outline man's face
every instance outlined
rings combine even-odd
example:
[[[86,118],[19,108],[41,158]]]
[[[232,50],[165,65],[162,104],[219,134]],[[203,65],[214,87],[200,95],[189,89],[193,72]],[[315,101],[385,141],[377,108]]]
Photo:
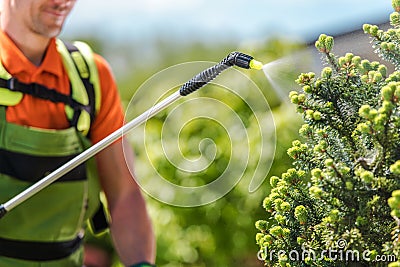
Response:
[[[19,21],[25,29],[34,33],[47,37],[56,37],[61,31],[66,18],[75,4],[76,0],[10,0],[11,17]]]

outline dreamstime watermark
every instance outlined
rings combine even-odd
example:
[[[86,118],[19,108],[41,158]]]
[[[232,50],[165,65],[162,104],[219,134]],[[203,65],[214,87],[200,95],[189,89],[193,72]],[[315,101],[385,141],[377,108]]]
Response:
[[[275,250],[269,250],[265,247],[262,251],[261,249],[257,254],[257,258],[261,261],[272,261],[280,259],[286,257],[291,261],[304,261],[308,260],[313,261],[320,261],[324,260],[344,262],[358,262],[362,261],[367,262],[394,262],[397,260],[395,255],[376,255],[373,251],[367,250],[362,251],[346,249],[348,243],[343,239],[339,239],[336,243],[336,248],[331,248],[317,252],[311,249],[302,247],[301,251],[296,250],[292,250],[288,251],[282,250],[277,251]]]

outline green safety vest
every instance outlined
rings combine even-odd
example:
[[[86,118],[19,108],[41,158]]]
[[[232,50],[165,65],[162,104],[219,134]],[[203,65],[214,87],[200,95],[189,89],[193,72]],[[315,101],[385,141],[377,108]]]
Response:
[[[0,63],[0,203],[4,203],[77,155],[91,145],[87,136],[90,132],[90,126],[100,106],[100,85],[97,70],[91,49],[85,43],[77,42],[72,45],[57,40],[57,47],[70,80],[71,92],[69,96],[56,94],[55,90],[36,84],[23,84],[13,78]],[[79,253],[82,236],[81,232],[86,221],[94,215],[100,206],[99,195],[100,189],[94,159],[90,159],[6,214],[0,221],[0,266],[54,266],[81,266],[81,253]],[[65,103],[65,112],[71,124],[70,128],[60,130],[35,128],[8,123],[5,118],[6,107],[16,105],[20,102],[24,94],[32,94],[52,101]],[[34,265],[33,262],[44,262],[49,265]]]

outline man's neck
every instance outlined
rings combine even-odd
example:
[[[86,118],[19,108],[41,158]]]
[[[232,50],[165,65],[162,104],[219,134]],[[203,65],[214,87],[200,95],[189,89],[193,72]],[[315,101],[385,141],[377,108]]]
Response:
[[[46,55],[46,50],[51,38],[45,37],[41,35],[31,32],[27,32],[22,29],[15,28],[17,24],[2,24],[1,28],[10,38],[21,51],[25,56],[30,61],[35,65],[38,66],[42,63],[45,53]]]
[[[2,29],[13,41],[20,50],[34,65],[39,66],[43,60],[44,56],[45,56],[46,50],[50,41],[50,38],[44,38],[43,36],[32,34],[22,34],[18,31],[9,31],[6,29]]]

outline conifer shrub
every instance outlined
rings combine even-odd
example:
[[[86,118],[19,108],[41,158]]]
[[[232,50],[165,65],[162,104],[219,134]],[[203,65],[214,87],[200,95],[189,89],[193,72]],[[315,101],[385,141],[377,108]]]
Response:
[[[392,4],[395,10],[390,16],[390,29],[384,31],[375,25],[365,24],[363,28],[364,32],[370,35],[375,52],[388,64],[393,64],[395,71],[389,74],[386,66],[378,62],[367,60],[351,53],[340,56],[333,55],[334,38],[321,34],[315,45],[319,52],[323,54],[326,66],[318,75],[312,72],[301,74],[296,81],[302,88],[301,92],[292,91],[289,96],[291,101],[302,116],[304,123],[299,130],[299,140],[294,140],[291,148],[287,152],[293,161],[293,166],[281,175],[270,177],[271,192],[263,201],[262,206],[267,211],[266,218],[255,223],[257,229],[256,242],[260,249],[257,256],[268,266],[400,266],[400,63],[400,0],[393,0]]]

